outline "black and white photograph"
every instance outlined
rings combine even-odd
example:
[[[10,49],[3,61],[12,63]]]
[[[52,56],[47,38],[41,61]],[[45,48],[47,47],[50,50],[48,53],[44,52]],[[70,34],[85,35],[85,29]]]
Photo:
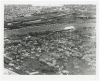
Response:
[[[96,75],[96,24],[96,18],[97,20],[96,11],[96,4],[67,4],[52,5],[48,3],[48,5],[35,5],[31,3],[32,4],[4,4],[4,56],[3,54],[4,61],[3,59],[4,65],[4,75],[68,75]]]

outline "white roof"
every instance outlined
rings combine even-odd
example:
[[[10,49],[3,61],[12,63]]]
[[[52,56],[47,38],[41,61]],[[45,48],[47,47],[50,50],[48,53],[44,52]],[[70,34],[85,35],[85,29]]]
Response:
[[[7,23],[7,25],[11,25],[13,23]]]
[[[64,30],[75,29],[75,27],[73,26],[67,26],[69,27],[65,27]]]

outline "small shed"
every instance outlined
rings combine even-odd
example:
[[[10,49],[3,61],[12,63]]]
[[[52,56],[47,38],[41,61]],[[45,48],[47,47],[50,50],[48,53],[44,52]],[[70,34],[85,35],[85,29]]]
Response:
[[[75,17],[75,18],[80,19],[88,19],[88,16],[82,15],[78,15],[76,16]]]

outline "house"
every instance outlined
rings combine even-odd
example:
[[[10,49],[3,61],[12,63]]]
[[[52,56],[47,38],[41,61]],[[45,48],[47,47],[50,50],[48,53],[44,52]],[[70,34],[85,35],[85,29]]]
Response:
[[[82,15],[78,15],[73,18],[82,19],[88,19],[89,16]]]
[[[91,15],[90,17],[89,15],[89,19],[96,19],[96,15]]]

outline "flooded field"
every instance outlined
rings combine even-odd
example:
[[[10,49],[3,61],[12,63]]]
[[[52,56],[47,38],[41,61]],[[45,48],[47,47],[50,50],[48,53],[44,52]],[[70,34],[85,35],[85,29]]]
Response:
[[[51,31],[43,32],[31,33],[23,35],[13,35],[12,37],[8,37],[9,41],[7,42],[6,40],[5,45],[5,55],[7,52],[8,57],[12,58],[12,61],[9,62],[15,65],[11,67],[10,68],[17,73],[22,74],[33,74],[31,73],[38,75],[42,74],[43,76],[44,74],[51,75],[57,75],[61,74],[74,75],[95,75],[96,73],[96,68],[95,64],[96,60],[95,47],[96,47],[95,34],[95,28],[93,27],[80,27],[75,30],[70,32],[69,30],[63,31],[65,30],[59,31],[54,31],[56,32]],[[7,67],[7,64],[4,66]],[[92,41],[93,40],[95,41]],[[34,73],[35,72],[37,73]]]
[[[96,75],[96,5],[90,4],[83,4],[85,5],[79,4],[64,4],[61,6],[49,6],[51,5],[46,6],[42,6],[24,5],[23,4],[19,5],[11,5],[6,4],[8,5],[4,5],[4,63],[5,73],[7,76],[7,70],[9,75],[13,74],[12,75],[16,74],[21,75]]]

